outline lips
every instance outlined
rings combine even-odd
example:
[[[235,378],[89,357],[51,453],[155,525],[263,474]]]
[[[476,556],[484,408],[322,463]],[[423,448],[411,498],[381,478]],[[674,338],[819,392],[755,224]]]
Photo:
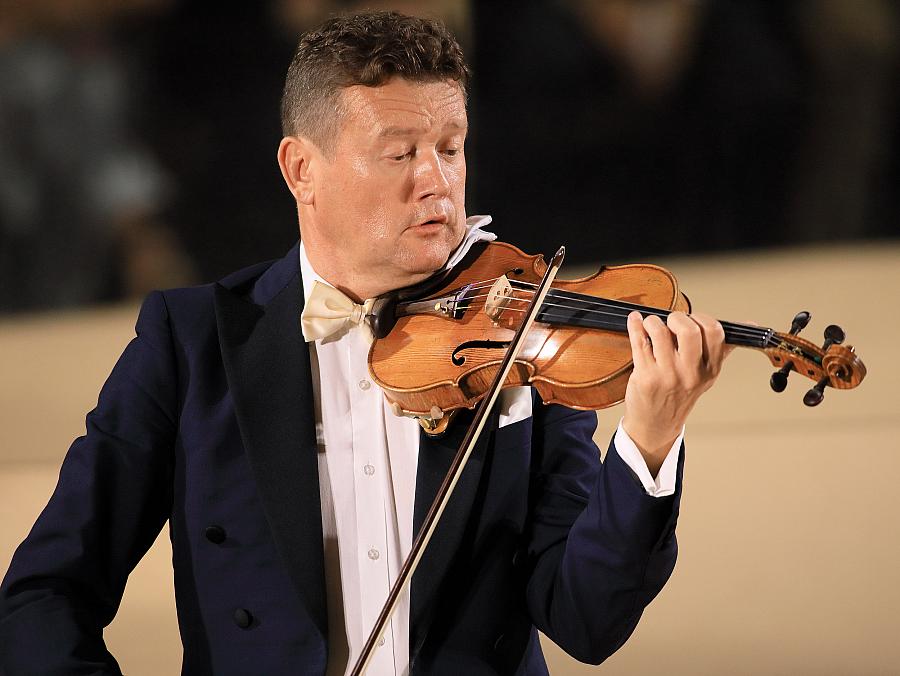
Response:
[[[448,222],[448,218],[446,214],[437,214],[435,215],[427,216],[420,220],[415,223],[413,227],[418,227],[430,225],[441,224],[445,224]]]

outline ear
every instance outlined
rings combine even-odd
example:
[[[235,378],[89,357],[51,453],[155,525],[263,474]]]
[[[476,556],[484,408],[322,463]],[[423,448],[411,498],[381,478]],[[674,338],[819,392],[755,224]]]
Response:
[[[312,167],[317,158],[317,149],[310,141],[301,137],[287,136],[282,139],[278,149],[278,162],[285,182],[298,203],[309,205],[313,203],[315,193]]]

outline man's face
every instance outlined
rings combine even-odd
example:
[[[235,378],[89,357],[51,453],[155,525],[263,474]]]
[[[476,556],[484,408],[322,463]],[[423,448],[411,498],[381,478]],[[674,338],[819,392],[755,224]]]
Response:
[[[350,274],[370,278],[365,287],[384,286],[379,292],[417,282],[441,267],[461,240],[465,229],[465,189],[466,167],[463,149],[468,122],[460,87],[453,81],[418,83],[396,77],[381,87],[352,86],[341,92],[344,113],[330,157],[321,160],[315,182],[314,205],[315,237],[332,256],[341,256],[340,267]]]

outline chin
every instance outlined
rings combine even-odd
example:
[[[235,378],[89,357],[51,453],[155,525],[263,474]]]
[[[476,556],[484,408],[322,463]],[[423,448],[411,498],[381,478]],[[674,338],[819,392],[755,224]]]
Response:
[[[408,273],[415,274],[430,274],[443,267],[456,245],[449,237],[442,237],[430,242],[422,242],[411,250],[406,251],[406,256],[402,256],[405,262],[403,266]]]
[[[427,277],[441,269],[446,261],[447,256],[442,259],[437,258],[426,260],[418,260],[413,264],[409,265],[406,270],[408,274],[421,278]]]

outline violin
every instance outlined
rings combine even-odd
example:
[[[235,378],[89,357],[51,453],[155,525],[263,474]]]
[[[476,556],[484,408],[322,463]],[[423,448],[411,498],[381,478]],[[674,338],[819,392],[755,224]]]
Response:
[[[528,255],[507,242],[477,243],[459,265],[424,283],[383,297],[374,304],[372,325],[376,338],[369,353],[369,369],[397,414],[416,416],[429,434],[443,433],[455,411],[476,406],[490,385],[548,265],[542,255]],[[603,267],[592,275],[576,280],[554,281],[503,387],[532,385],[545,403],[559,403],[575,409],[602,409],[622,402],[633,364],[625,319],[633,311],[666,318],[671,311],[690,312],[691,305],[672,272],[649,263]],[[762,351],[776,368],[769,381],[776,393],[784,390],[792,370],[816,382],[802,399],[808,407],[822,403],[825,388],[848,389],[858,386],[867,370],[852,346],[844,345],[845,332],[837,325],[827,326],[821,347],[797,336],[810,320],[809,312],[799,312],[786,333],[754,325],[722,321],[726,343]]]
[[[479,407],[428,512],[350,675],[362,675],[403,591],[421,559],[502,387],[532,385],[546,403],[560,403],[576,409],[600,409],[622,402],[633,365],[626,323],[628,315],[637,309],[644,317],[654,314],[664,319],[673,311],[690,311],[690,304],[671,272],[654,265],[628,265],[605,267],[589,277],[566,281],[554,280],[565,253],[561,247],[548,265],[542,255],[528,255],[506,242],[476,243],[459,264],[415,286],[386,295],[374,303],[367,317],[375,337],[369,353],[369,370],[374,380],[380,385],[396,414],[416,416],[428,434],[441,434],[457,410]],[[826,386],[845,390],[859,385],[867,371],[851,346],[843,345],[844,331],[834,324],[825,329],[825,343],[820,347],[797,336],[810,320],[809,312],[797,313],[788,334],[749,324],[721,322],[727,343],[763,351],[777,368],[769,382],[776,392],[785,390],[789,373],[796,371],[817,383],[803,396],[806,406],[821,404]]]

